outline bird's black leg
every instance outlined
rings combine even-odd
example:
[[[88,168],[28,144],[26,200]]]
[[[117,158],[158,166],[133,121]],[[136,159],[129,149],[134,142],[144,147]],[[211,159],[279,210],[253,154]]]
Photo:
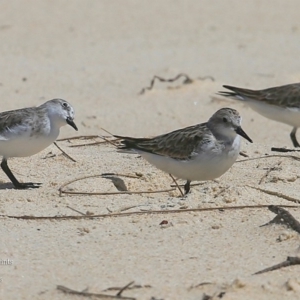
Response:
[[[290,134],[291,139],[293,143],[294,147],[300,147],[300,145],[297,140],[296,137],[297,126],[296,128],[295,126]]]
[[[187,195],[189,193],[190,189],[190,185],[191,181],[189,180],[188,179],[185,185],[184,184],[185,195]]]
[[[1,163],[1,167],[4,172],[8,177],[11,181],[16,189],[20,189],[35,188],[39,188],[40,183],[20,183],[13,174],[9,168],[7,163],[7,159],[5,158],[3,158]]]

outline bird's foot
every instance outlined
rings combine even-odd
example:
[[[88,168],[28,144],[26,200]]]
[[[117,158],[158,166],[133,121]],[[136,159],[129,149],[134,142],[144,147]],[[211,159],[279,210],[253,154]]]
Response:
[[[43,184],[41,183],[36,183],[29,182],[25,183],[22,183],[14,184],[15,188],[18,189],[27,189],[38,188]]]

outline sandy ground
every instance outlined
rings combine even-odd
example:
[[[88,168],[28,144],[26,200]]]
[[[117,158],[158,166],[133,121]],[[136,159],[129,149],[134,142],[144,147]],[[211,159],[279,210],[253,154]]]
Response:
[[[236,163],[227,173],[216,181],[205,182],[192,188],[192,193],[183,201],[177,191],[153,194],[97,195],[59,195],[58,189],[62,184],[77,178],[109,172],[125,174],[143,174],[139,179],[120,176],[108,179],[91,177],[74,183],[66,189],[81,192],[117,192],[114,182],[124,183],[130,191],[151,191],[169,189],[172,179],[137,156],[117,153],[112,145],[68,147],[93,141],[76,140],[59,142],[60,146],[76,159],[76,163],[66,159],[54,145],[32,157],[11,159],[9,165],[21,181],[43,182],[41,189],[21,191],[13,189],[4,173],[0,172],[1,192],[0,299],[81,299],[80,296],[66,294],[56,289],[59,284],[78,291],[88,288],[89,292],[114,294],[118,291],[103,292],[110,287],[121,287],[132,281],[141,287],[124,291],[123,296],[139,299],[300,299],[299,265],[253,276],[255,272],[283,261],[289,256],[299,256],[299,234],[283,225],[261,226],[276,216],[262,205],[298,205],[290,199],[299,199],[299,161],[287,156],[271,157],[271,146],[291,146],[290,127],[265,119],[242,104],[214,95],[226,84],[259,89],[299,81],[300,73],[299,48],[299,1],[260,1],[219,0],[109,1],[73,0],[25,1],[9,0],[0,2],[0,81],[1,111],[39,104],[54,97],[66,98],[76,109],[77,134],[70,126],[62,128],[60,138],[80,135],[103,135],[102,127],[116,134],[139,136],[151,136],[205,121],[218,109],[226,106],[235,108],[243,115],[243,127],[255,144],[243,141],[242,150],[252,158],[264,158]],[[133,213],[125,216],[88,219],[16,219],[7,216],[81,216],[67,206],[82,212],[92,214]],[[182,72],[187,74],[195,81],[183,86],[180,80],[174,84],[160,83],[142,96],[137,93],[148,84],[154,75],[171,78]],[[221,210],[217,208],[245,206],[257,208]],[[300,211],[290,207],[290,212],[300,220]],[[163,210],[166,214],[150,214],[155,210]],[[257,189],[278,193],[270,195]],[[289,196],[289,200],[280,197],[280,193]],[[214,79],[201,80],[206,75]],[[169,225],[159,225],[165,219]],[[199,212],[199,208],[213,209]],[[190,212],[183,209],[198,209]]]

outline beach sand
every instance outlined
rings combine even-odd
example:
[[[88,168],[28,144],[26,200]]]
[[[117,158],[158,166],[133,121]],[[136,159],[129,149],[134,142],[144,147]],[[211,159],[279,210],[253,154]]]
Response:
[[[177,190],[158,193],[91,195],[59,195],[59,188],[67,182],[87,176],[93,176],[65,186],[66,191],[90,193],[113,193],[125,185],[131,192],[169,190],[172,182],[169,176],[135,155],[117,153],[114,146],[108,143],[94,146],[69,147],[103,140],[99,138],[86,140],[80,139],[61,141],[57,144],[77,161],[70,161],[53,145],[33,157],[9,159],[9,165],[20,181],[43,182],[42,188],[34,190],[15,190],[4,173],[0,171],[1,235],[0,252],[0,299],[81,299],[81,296],[61,292],[56,286],[61,285],[77,291],[115,295],[119,290],[105,290],[112,287],[122,287],[134,280],[133,288],[125,290],[121,295],[141,300],[176,299],[300,299],[299,265],[257,275],[251,274],[284,261],[289,256],[299,256],[299,234],[285,225],[275,224],[259,227],[275,218],[266,205],[299,205],[299,157],[298,153],[284,154],[271,152],[271,147],[292,147],[289,135],[291,127],[264,118],[240,102],[216,96],[224,84],[259,89],[300,81],[299,46],[300,28],[299,17],[300,1],[222,0],[106,1],[79,0],[1,1],[0,20],[0,85],[1,111],[37,105],[56,97],[68,100],[75,108],[78,133],[68,126],[61,128],[60,138],[97,135],[109,136],[102,128],[115,134],[141,137],[152,136],[206,121],[218,108],[229,107],[237,109],[243,117],[243,128],[255,143],[242,142],[242,149],[249,157],[240,157],[230,170],[219,179],[194,186],[186,199],[181,199]],[[142,88],[148,87],[154,75],[169,79],[181,73],[187,74],[193,81],[185,85],[182,78],[174,82],[156,82],[152,90],[139,94]],[[296,218],[300,219],[299,208],[286,208]],[[106,216],[94,218],[84,218],[83,214]],[[22,216],[47,217],[30,219],[14,218]],[[104,173],[115,173],[107,178],[97,176]],[[83,218],[59,218],[63,216],[78,216]],[[112,213],[126,214],[112,217]]]

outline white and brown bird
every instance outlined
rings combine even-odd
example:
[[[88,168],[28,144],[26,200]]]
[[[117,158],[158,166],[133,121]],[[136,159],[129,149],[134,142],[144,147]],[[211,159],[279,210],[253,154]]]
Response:
[[[190,183],[195,180],[199,181],[212,180],[224,174],[233,164],[236,160],[239,154],[241,142],[240,135],[252,143],[252,141],[245,132],[241,129],[241,118],[239,114],[236,110],[228,108],[222,108],[215,113],[207,122],[184,128],[152,138],[139,138],[127,137],[115,135],[115,137],[122,139],[119,151],[126,152],[138,153],[151,164],[163,171],[182,179],[186,179],[185,190],[186,195],[190,189]]]
[[[232,92],[222,91],[217,94],[245,102],[249,106],[254,110],[263,116],[272,120],[287,124],[293,127],[290,136],[294,147],[300,147],[296,137],[296,132],[300,124],[300,83],[286,85],[269,88],[261,90],[252,90],[226,85],[222,86]]]
[[[60,99],[53,99],[37,107],[24,108],[0,113],[0,154],[3,158],[1,164],[2,169],[12,182],[16,189],[38,188],[41,184],[32,182],[24,183],[20,183],[13,174],[9,167],[8,168],[7,160],[12,157],[25,157],[33,155],[41,151],[53,143],[57,139],[61,127],[68,124],[76,130],[78,130],[74,122],[74,109],[67,101]]]

